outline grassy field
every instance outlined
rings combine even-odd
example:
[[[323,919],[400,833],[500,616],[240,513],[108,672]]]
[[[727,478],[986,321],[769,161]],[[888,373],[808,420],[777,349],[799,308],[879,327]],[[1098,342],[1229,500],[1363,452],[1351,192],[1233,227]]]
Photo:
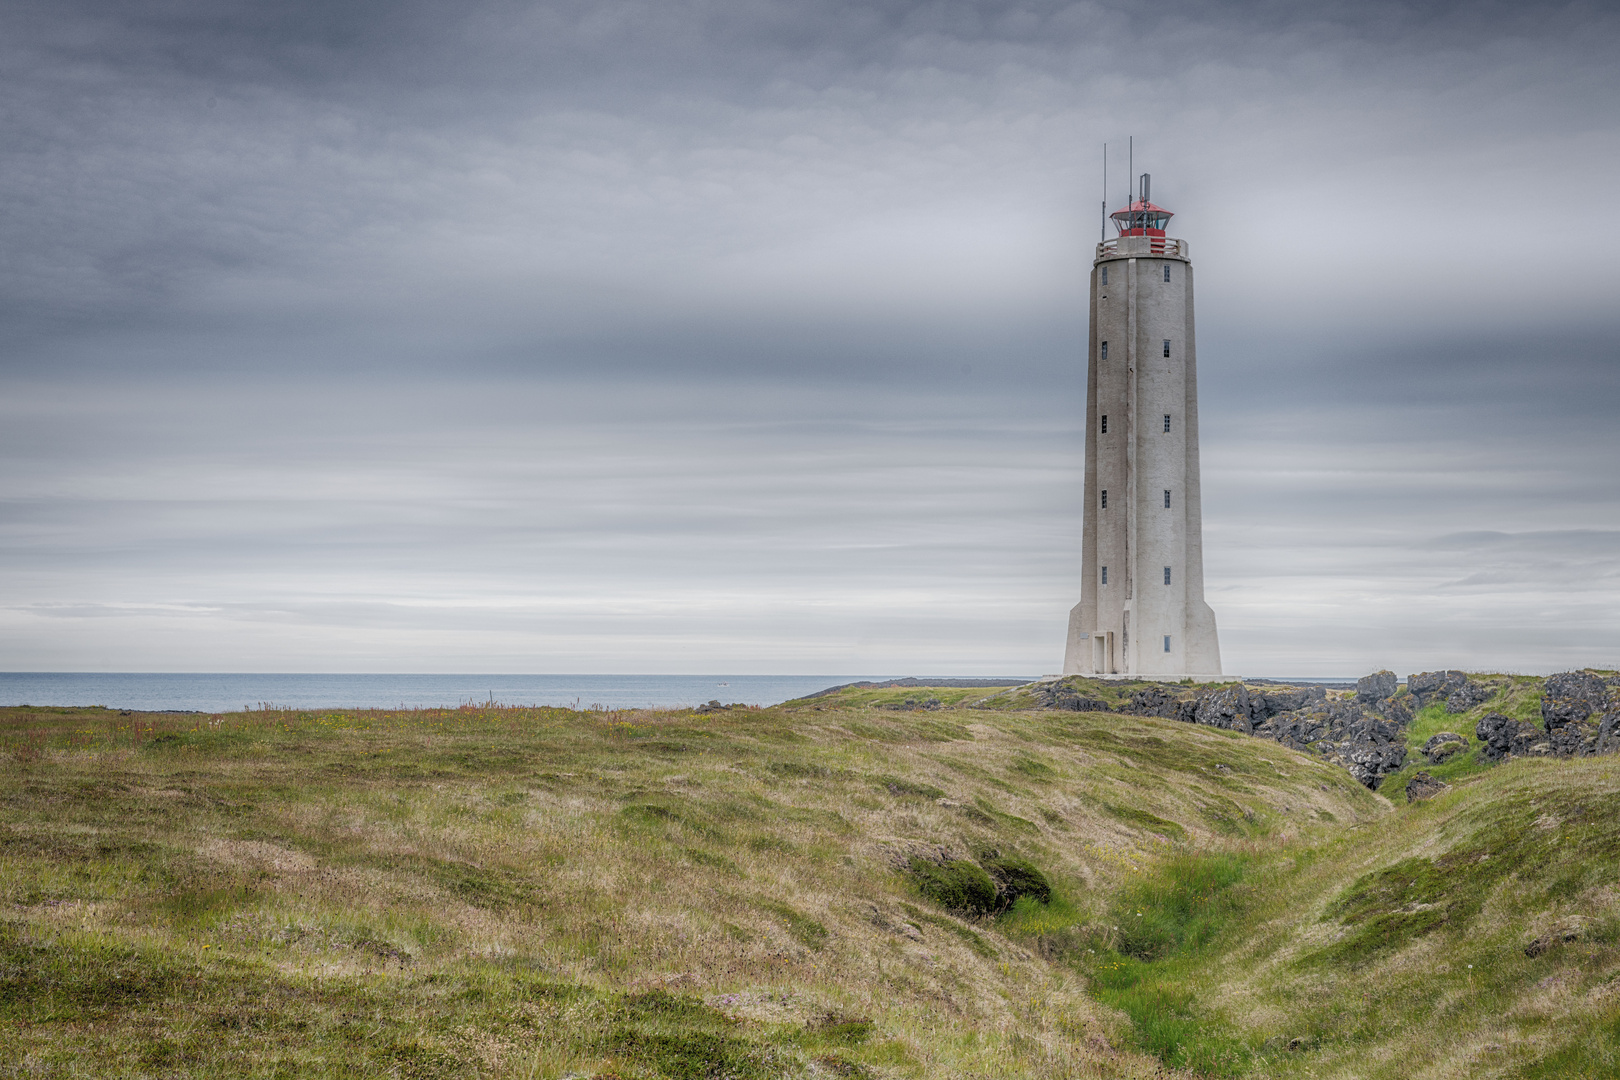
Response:
[[[702,714],[487,708],[411,712],[249,712],[208,717],[21,708],[0,713],[0,1076],[801,1077],[1143,1077],[1181,1074],[1349,1077],[1612,1076],[1620,1029],[1618,769],[1612,760],[1516,763],[1463,775],[1438,799],[1397,808],[1332,767],[1259,739],[1162,720],[1076,713],[971,710],[977,692],[867,689],[783,706]]]

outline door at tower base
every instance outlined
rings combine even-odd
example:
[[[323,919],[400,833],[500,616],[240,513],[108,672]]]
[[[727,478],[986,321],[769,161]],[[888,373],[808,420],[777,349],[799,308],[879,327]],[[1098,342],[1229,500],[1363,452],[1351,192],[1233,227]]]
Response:
[[[1120,235],[1098,245],[1091,280],[1081,601],[1071,610],[1063,674],[1167,680],[1219,678],[1222,669],[1214,615],[1204,600],[1193,273],[1186,243],[1164,235],[1170,212],[1148,202],[1145,195],[1112,215]]]

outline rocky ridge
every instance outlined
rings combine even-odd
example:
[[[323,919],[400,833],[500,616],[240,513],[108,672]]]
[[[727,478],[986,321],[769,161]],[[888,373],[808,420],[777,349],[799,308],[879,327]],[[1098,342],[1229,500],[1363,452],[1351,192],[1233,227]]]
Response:
[[[1269,683],[1188,684],[1132,683],[1118,688],[1116,701],[1102,696],[1115,686],[1079,677],[1043,680],[1012,691],[1036,707],[1153,716],[1237,731],[1322,757],[1343,767],[1371,790],[1405,766],[1409,753],[1407,733],[1415,715],[1430,704],[1443,703],[1445,714],[1463,714],[1495,699],[1511,680],[1450,670],[1412,674],[1402,687],[1394,673],[1384,669],[1359,680],[1354,691],[1314,685],[1294,686]],[[1549,675],[1542,685],[1539,724],[1493,712],[1478,720],[1474,733],[1487,763],[1517,756],[1583,756],[1620,751],[1620,677],[1586,670]],[[1471,748],[1467,739],[1454,732],[1440,732],[1416,750],[1431,765],[1441,764]]]

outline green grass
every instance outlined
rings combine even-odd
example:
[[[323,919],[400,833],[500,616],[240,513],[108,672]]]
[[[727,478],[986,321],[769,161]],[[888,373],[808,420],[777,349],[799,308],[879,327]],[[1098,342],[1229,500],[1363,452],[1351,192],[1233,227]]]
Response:
[[[1386,777],[1379,791],[1396,803],[1405,803],[1405,786],[1421,770],[1432,776],[1449,784],[1486,771],[1492,764],[1483,757],[1481,745],[1474,732],[1479,719],[1490,713],[1499,713],[1518,720],[1540,723],[1540,679],[1526,676],[1487,675],[1479,678],[1489,684],[1501,684],[1495,696],[1478,706],[1457,715],[1447,712],[1444,699],[1433,701],[1415,714],[1406,732],[1408,759],[1402,769]],[[1421,752],[1421,747],[1433,736],[1442,732],[1452,732],[1464,738],[1468,747],[1437,764],[1430,764]]]

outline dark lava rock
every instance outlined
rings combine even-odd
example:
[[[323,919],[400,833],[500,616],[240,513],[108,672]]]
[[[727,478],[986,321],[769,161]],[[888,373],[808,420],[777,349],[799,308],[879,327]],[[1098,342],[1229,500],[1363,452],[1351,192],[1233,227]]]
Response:
[[[1241,684],[1201,692],[1196,696],[1191,714],[1192,722],[1252,734],[1254,729],[1250,713],[1251,701],[1247,688]]]
[[[1120,706],[1119,711],[1135,715],[1177,718],[1177,707],[1182,701],[1182,697],[1164,686],[1155,684],[1135,691],[1127,702]]]
[[[1409,802],[1415,802],[1432,797],[1444,790],[1449,786],[1431,775],[1425,771],[1420,771],[1408,783],[1406,789],[1406,795]]]
[[[1413,716],[1412,704],[1413,700],[1409,694],[1386,699],[1373,706],[1373,710],[1385,719],[1403,726],[1409,725]]]
[[[1422,708],[1435,698],[1446,698],[1468,681],[1465,672],[1451,670],[1435,672],[1427,672],[1409,675],[1407,679],[1408,690],[1417,699],[1418,709]]]
[[[1336,699],[1313,703],[1305,708],[1272,718],[1255,731],[1294,749],[1315,753],[1346,768],[1358,781],[1375,790],[1386,776],[1404,766],[1407,753],[1403,725],[1375,716],[1355,701]]]
[[[1467,749],[1468,745],[1467,740],[1462,736],[1452,732],[1440,732],[1426,741],[1420,751],[1431,764],[1438,764]]]
[[[1358,680],[1356,698],[1359,703],[1366,705],[1372,705],[1391,697],[1396,693],[1398,682],[1396,675],[1389,670],[1381,670]]]
[[[1294,711],[1304,707],[1312,701],[1325,699],[1325,688],[1317,686],[1306,688],[1276,688],[1268,687],[1263,690],[1250,688],[1250,719],[1257,724],[1281,713]]]
[[[1471,681],[1465,681],[1463,685],[1451,692],[1446,699],[1446,709],[1448,713],[1460,713],[1465,712],[1491,699],[1497,692],[1496,688]]]
[[[1493,762],[1516,756],[1542,756],[1550,753],[1552,748],[1545,732],[1533,723],[1518,721],[1501,714],[1491,713],[1480,719],[1476,725],[1475,736],[1486,744],[1483,750],[1484,757]]]
[[[1584,756],[1612,751],[1620,747],[1615,730],[1620,723],[1620,705],[1609,682],[1587,670],[1550,675],[1544,684],[1541,711],[1543,722],[1553,753],[1562,756]]]

